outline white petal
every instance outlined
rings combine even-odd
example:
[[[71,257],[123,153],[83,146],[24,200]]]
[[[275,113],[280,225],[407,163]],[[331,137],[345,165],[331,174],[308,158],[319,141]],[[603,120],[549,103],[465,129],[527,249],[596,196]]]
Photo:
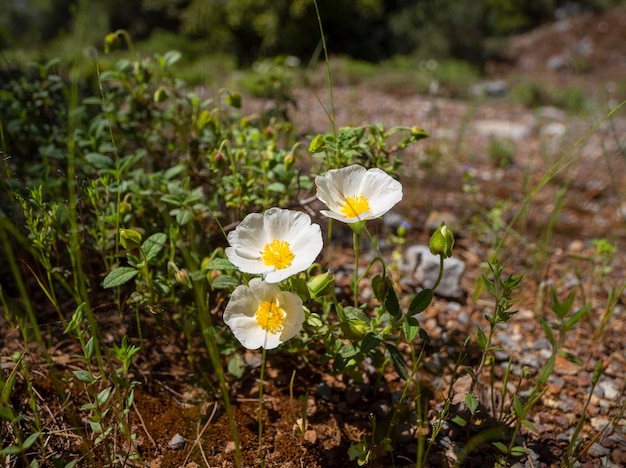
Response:
[[[370,169],[363,181],[363,194],[367,199],[370,205],[370,209],[372,213],[372,217],[378,218],[388,211],[403,198],[402,185],[397,181],[380,169]]]
[[[302,330],[302,325],[304,322],[305,318],[302,301],[297,295],[287,292],[283,292],[283,299],[281,306],[286,313],[285,320],[283,324],[283,330],[280,336],[280,340],[284,342],[290,339]]]
[[[317,198],[327,205],[330,210],[336,212],[340,212],[343,207],[347,197],[360,194],[362,180],[367,171],[364,167],[356,164],[339,169],[330,170],[323,176],[317,176],[315,180],[317,188]]]

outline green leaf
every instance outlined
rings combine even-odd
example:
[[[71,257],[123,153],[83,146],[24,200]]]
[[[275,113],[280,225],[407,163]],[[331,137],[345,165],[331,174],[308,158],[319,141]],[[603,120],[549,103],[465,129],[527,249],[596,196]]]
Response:
[[[217,289],[233,289],[240,285],[240,282],[235,278],[231,276],[227,275],[220,275],[214,279],[211,283],[212,288]]]
[[[181,52],[174,50],[170,50],[172,51],[167,51],[163,56],[165,63],[168,67],[179,61],[182,56]]]
[[[572,291],[566,300],[562,302],[559,299],[555,290],[553,289],[551,290],[552,296],[552,303],[551,307],[553,311],[560,320],[564,319],[571,309],[575,298],[575,293],[576,292]]]
[[[413,341],[418,334],[420,330],[419,324],[417,318],[408,315],[402,325],[403,331],[406,338],[407,342]]]
[[[482,329],[478,328],[477,329],[477,342],[478,344],[481,349],[486,351],[488,344],[487,338],[485,334]]]
[[[347,320],[357,321],[368,322],[369,320],[367,316],[361,309],[349,306],[343,308],[344,313]]]
[[[540,323],[549,342],[553,348],[556,344],[552,330],[551,330],[549,325],[546,320],[542,317],[538,317]]]
[[[134,268],[130,267],[117,267],[110,272],[105,278],[103,282],[103,287],[106,289],[120,286],[126,283],[132,279],[138,274],[138,270]]]
[[[474,415],[478,407],[479,403],[477,397],[472,393],[468,393],[465,398],[465,403],[468,409],[472,415]]]
[[[374,332],[370,332],[366,334],[361,343],[361,352],[366,353],[377,347],[382,341],[382,339],[380,335]]]
[[[580,358],[573,354],[567,351],[560,349],[557,352],[558,354],[568,360],[568,361],[581,366],[585,363],[580,359]]]
[[[384,305],[388,312],[395,318],[399,318],[402,314],[397,296],[390,279],[389,278],[389,283],[390,283],[386,299]]]
[[[493,442],[493,445],[502,453],[506,455],[508,454],[508,448],[504,443],[500,442]]]
[[[274,182],[266,186],[267,190],[278,193],[286,193],[287,190],[286,185],[280,182]]]
[[[456,424],[461,427],[465,427],[467,425],[467,421],[460,415],[456,415],[450,420]]]
[[[514,457],[520,457],[525,455],[528,453],[526,449],[522,446],[515,446],[511,448],[510,455]]]
[[[157,257],[157,256],[163,248],[165,244],[167,237],[165,233],[155,233],[146,239],[143,243],[141,247],[149,263],[152,260]]]
[[[433,293],[432,289],[424,289],[416,294],[411,301],[408,310],[408,314],[412,316],[420,313],[424,311],[429,306],[431,302],[433,297]]]
[[[11,408],[7,407],[9,406],[2,405],[1,407],[0,405],[0,420],[11,421],[16,418]]]
[[[537,433],[538,431],[536,426],[530,421],[526,419],[522,419],[520,422],[522,426],[523,426],[529,430],[534,433]]]
[[[385,343],[385,347],[389,356],[389,358],[394,368],[400,377],[406,380],[408,376],[408,369],[404,357],[397,348],[393,345]]]
[[[590,304],[586,304],[586,305],[577,311],[570,317],[565,321],[564,326],[564,331],[568,331],[586,315],[590,312]]]
[[[360,350],[359,349],[359,348],[352,343],[349,343],[348,345],[341,347],[338,353],[338,355],[342,356],[344,358],[351,358],[358,354]]]
[[[111,393],[113,389],[113,387],[107,387],[99,392],[96,398],[96,399],[100,405],[104,405],[108,400],[111,395]]]
[[[91,153],[86,154],[85,159],[92,165],[97,169],[101,170],[110,169],[114,169],[114,164],[113,160],[109,157],[99,153],[95,153],[91,152]]]
[[[517,395],[513,395],[513,406],[514,412],[516,416],[521,421],[524,417],[524,411],[523,406],[518,396]]]
[[[77,379],[81,382],[86,383],[93,383],[94,381],[92,375],[89,371],[81,370],[74,370],[73,373]]]
[[[381,275],[377,275],[372,278],[371,284],[374,296],[378,301],[382,303],[385,299],[387,294],[388,286],[387,281]]]
[[[237,270],[238,268],[234,265],[227,259],[223,258],[215,258],[210,260],[208,264],[203,268],[206,270],[223,270],[221,271]]]
[[[36,432],[32,434],[23,442],[22,446],[24,450],[26,450],[30,449],[37,440],[39,438],[40,434],[39,432]]]
[[[22,451],[19,447],[15,445],[11,445],[1,450],[0,453],[2,455],[14,455],[18,454]]]
[[[246,367],[245,361],[241,354],[237,353],[232,355],[228,362],[227,368],[230,374],[237,379],[241,379],[243,377]]]

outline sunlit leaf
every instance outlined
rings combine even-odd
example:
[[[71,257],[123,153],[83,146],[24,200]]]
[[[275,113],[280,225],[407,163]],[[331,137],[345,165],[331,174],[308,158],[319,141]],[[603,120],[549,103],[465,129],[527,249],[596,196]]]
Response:
[[[117,267],[110,272],[105,278],[103,282],[103,287],[106,289],[120,286],[126,283],[132,279],[138,274],[138,270],[134,268],[130,267]]]

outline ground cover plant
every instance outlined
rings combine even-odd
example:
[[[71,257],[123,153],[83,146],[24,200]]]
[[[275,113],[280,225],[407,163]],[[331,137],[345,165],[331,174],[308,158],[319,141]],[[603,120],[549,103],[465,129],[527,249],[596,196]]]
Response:
[[[590,128],[555,150],[535,155],[542,163],[521,164],[515,146],[491,139],[482,162],[476,156],[463,167],[424,123],[338,125],[331,81],[329,102],[318,100],[330,130],[302,137],[286,88],[257,114],[245,114],[246,98],[224,88],[208,99],[184,86],[174,73],[178,52],[122,59],[97,73],[96,92],[64,80],[53,62],[40,66],[33,81],[15,80],[1,96],[2,116],[2,304],[1,457],[8,466],[569,466],[624,463],[624,302],[623,219],[613,207],[624,203],[624,152],[620,102],[602,114]],[[559,239],[559,229],[571,207],[566,203],[586,170],[583,151],[602,124],[616,140],[602,152],[611,179],[591,200],[614,211],[597,226],[588,218],[589,239]],[[410,243],[423,242],[435,260],[435,281],[414,287],[404,254]],[[461,255],[472,268],[463,297],[447,298],[436,294],[452,260]],[[463,181],[459,216],[429,210],[443,205],[453,176]],[[520,185],[521,191],[501,198],[491,173]],[[111,47],[127,38],[120,30],[106,38]],[[415,226],[429,214],[424,230]]]

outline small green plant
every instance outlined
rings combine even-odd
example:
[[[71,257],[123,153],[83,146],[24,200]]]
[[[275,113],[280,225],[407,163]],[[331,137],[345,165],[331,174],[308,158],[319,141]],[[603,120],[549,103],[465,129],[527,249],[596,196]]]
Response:
[[[517,149],[515,143],[508,139],[492,138],[489,143],[488,150],[488,156],[493,165],[498,168],[507,168],[514,164],[515,156]]]

